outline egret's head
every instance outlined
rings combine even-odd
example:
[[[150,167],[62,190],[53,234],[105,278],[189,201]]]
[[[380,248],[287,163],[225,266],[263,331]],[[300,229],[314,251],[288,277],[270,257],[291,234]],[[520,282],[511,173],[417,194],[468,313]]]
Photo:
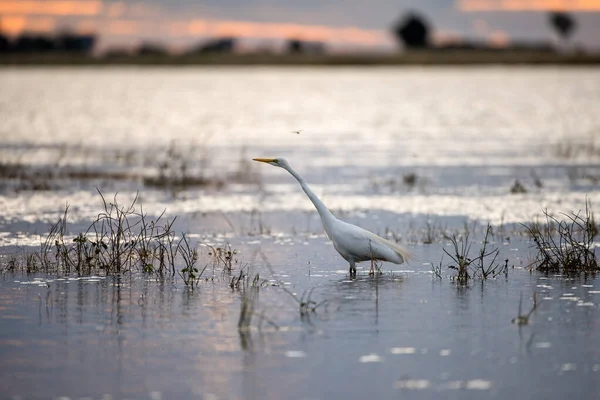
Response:
[[[288,165],[286,160],[282,158],[254,158],[253,160],[255,161],[267,163],[274,166],[279,167],[285,168]]]

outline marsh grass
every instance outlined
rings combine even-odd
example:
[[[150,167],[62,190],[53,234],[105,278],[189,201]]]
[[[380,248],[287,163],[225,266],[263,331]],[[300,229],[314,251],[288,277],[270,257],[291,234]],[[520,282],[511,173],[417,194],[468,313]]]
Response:
[[[499,256],[499,247],[490,249],[491,239],[493,235],[493,228],[489,223],[486,228],[484,236],[478,251],[473,256],[471,250],[474,241],[471,237],[471,232],[466,226],[464,234],[458,236],[455,234],[450,237],[446,237],[452,246],[451,252],[443,248],[444,253],[449,256],[452,262],[446,267],[454,271],[453,279],[461,284],[465,284],[474,279],[480,279],[485,280],[489,278],[494,278],[504,272],[505,276],[508,272],[508,258],[503,265],[497,261]],[[432,272],[437,278],[442,278],[442,260],[439,265],[432,265]]]
[[[417,172],[411,171],[403,174],[387,178],[371,178],[369,184],[370,189],[376,192],[393,193],[411,191],[418,188],[422,190],[428,182],[426,178],[419,176]]]
[[[19,150],[13,155],[0,154],[0,190],[17,192],[26,191],[43,191],[56,190],[68,187],[74,182],[83,183],[125,183],[142,184],[146,187],[170,191],[174,196],[185,190],[201,187],[220,189],[231,183],[260,184],[261,176],[246,156],[244,148],[240,153],[236,166],[232,171],[216,174],[210,168],[212,154],[203,143],[180,144],[173,141],[168,145],[150,149],[136,150],[121,149],[100,151],[92,148],[79,145],[61,146],[54,148],[42,148],[47,153],[44,164],[35,164],[37,148]]]
[[[567,177],[572,184],[583,183],[590,183],[596,185],[600,180],[600,171],[597,167],[591,168],[593,167],[574,166],[572,165],[566,167],[566,173]]]
[[[111,200],[107,200],[102,193],[98,191],[102,204],[102,210],[85,231],[73,235],[69,231],[69,205],[66,205],[61,216],[41,242],[39,252],[30,252],[19,255],[11,255],[0,260],[4,271],[42,272],[56,274],[76,274],[82,276],[95,274],[112,275],[134,272],[148,273],[163,276],[180,276],[187,287],[194,289],[208,267],[213,266],[213,275],[218,267],[225,273],[230,273],[238,261],[236,257],[237,251],[228,245],[222,248],[213,248],[207,260],[203,260],[203,268],[196,265],[201,261],[198,249],[198,243],[191,243],[187,235],[183,234],[179,238],[173,229],[175,218],[169,220],[164,215],[164,211],[155,218],[151,218],[145,213],[137,195],[132,201],[124,205],[120,204],[116,193]]]
[[[383,233],[383,236],[398,243],[403,242],[415,244],[420,243],[425,244],[444,243],[450,235],[452,230],[449,227],[447,222],[443,222],[427,214],[424,219],[412,220],[409,222],[408,227],[400,231],[397,231],[388,227],[386,227]],[[465,231],[470,228],[467,227],[465,222]]]
[[[600,158],[600,140],[598,140],[598,127],[595,132],[590,132],[588,136],[585,140],[579,140],[579,141],[571,139],[572,135],[568,135],[568,138],[563,139],[555,143],[553,147],[553,151],[554,155],[560,158],[567,159],[583,158],[592,159]]]
[[[267,317],[265,311],[258,312],[258,303],[259,291],[261,287],[268,286],[268,282],[260,277],[258,273],[254,274],[251,279],[250,267],[240,268],[239,275],[232,277],[229,286],[234,291],[239,291],[241,295],[240,304],[240,313],[237,326],[240,334],[248,334],[252,326],[252,321],[258,319],[256,326],[259,331],[262,330],[263,323],[266,322],[275,329],[279,329],[279,327],[274,321]]]
[[[511,186],[510,191],[511,194],[523,194],[528,192],[524,185],[518,180],[515,180],[514,184]]]
[[[174,252],[176,254],[180,254],[185,266],[178,272],[185,285],[192,290],[196,288],[204,272],[207,268],[209,264],[208,263],[200,270],[196,265],[199,258],[197,247],[191,246],[185,234],[183,234],[181,240],[178,242]]]
[[[597,273],[600,269],[594,249],[594,240],[598,233],[598,229],[589,200],[586,200],[586,206],[584,211],[561,213],[562,219],[552,216],[546,209],[544,212],[545,222],[531,222],[523,225],[533,240],[536,253],[531,267],[543,272],[562,273],[570,274],[575,273]]]
[[[424,244],[432,244],[437,241],[439,241],[443,238],[447,237],[447,227],[441,225],[436,222],[432,222],[428,217],[425,228],[422,234],[421,242]]]
[[[565,138],[559,141],[552,146],[554,156],[558,158],[570,161],[577,161],[577,164],[585,161],[586,165],[569,165],[565,167],[567,177],[572,184],[586,182],[595,185],[600,181],[600,173],[598,169],[598,160],[600,160],[600,142],[599,138],[600,128],[595,126],[587,135],[581,136],[573,133],[571,129],[566,128]]]
[[[173,141],[154,158],[148,161],[156,170],[156,173],[151,175],[145,175],[141,177],[142,181],[146,186],[156,188],[170,190],[174,196],[184,190],[195,187],[199,187],[210,186],[218,188],[225,186],[226,180],[221,178],[211,177],[207,175],[208,166],[209,162],[204,148],[198,148],[192,144],[185,146],[185,151]]]
[[[233,265],[238,263],[237,252],[235,249],[232,249],[230,244],[227,244],[223,247],[214,247],[210,245],[205,243],[203,245],[209,248],[208,256],[210,257],[210,261],[213,268],[222,267],[224,273],[231,273],[233,269]]]
[[[51,227],[50,231],[41,245],[39,256],[42,270],[48,273],[76,273],[80,275],[88,275],[102,271],[106,274],[118,274],[135,270],[146,272],[175,273],[175,254],[177,250],[173,251],[174,233],[171,228],[174,221],[164,220],[164,212],[155,219],[149,220],[138,201],[138,196],[124,206],[119,203],[116,194],[110,202],[98,191],[102,201],[102,210],[85,231],[70,239],[68,228],[68,214],[69,206],[67,205],[61,218]]]

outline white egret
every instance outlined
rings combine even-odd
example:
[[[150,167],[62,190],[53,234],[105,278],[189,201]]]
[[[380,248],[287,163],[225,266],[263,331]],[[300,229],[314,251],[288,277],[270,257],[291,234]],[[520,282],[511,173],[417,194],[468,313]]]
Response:
[[[373,261],[378,260],[401,264],[412,257],[410,252],[401,246],[362,228],[337,219],[314,193],[303,178],[293,169],[284,158],[253,158],[254,161],[263,162],[287,170],[298,182],[319,213],[325,231],[337,251],[350,265],[350,276],[356,276],[356,263],[364,261],[371,261],[370,274],[373,274]]]

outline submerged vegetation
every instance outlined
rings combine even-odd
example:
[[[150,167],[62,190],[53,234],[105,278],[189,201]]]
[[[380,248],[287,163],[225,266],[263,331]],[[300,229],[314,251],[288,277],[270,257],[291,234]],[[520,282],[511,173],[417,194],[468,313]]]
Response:
[[[48,149],[48,160],[40,164],[23,162],[23,159],[36,159],[27,153],[32,149],[17,150],[12,155],[3,154],[0,158],[0,192],[42,191],[59,190],[73,184],[73,182],[94,184],[100,182],[113,184],[123,182],[151,188],[168,190],[175,194],[187,189],[206,187],[220,189],[231,183],[243,183],[256,184],[260,182],[260,176],[247,159],[244,149],[240,152],[235,168],[224,173],[216,173],[210,168],[211,158],[205,146],[192,144],[182,146],[172,142],[168,146],[160,147],[146,151],[124,150],[120,149],[98,153],[92,149],[79,146],[62,146],[55,149]]]

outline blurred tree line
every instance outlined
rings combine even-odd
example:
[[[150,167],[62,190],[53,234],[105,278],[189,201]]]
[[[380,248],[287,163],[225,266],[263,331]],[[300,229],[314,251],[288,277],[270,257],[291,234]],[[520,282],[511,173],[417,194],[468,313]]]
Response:
[[[62,32],[56,35],[50,35],[30,33],[24,33],[12,39],[0,31],[0,53],[48,53],[52,52],[63,53],[87,54],[91,53],[96,42],[96,35],[82,35],[69,32]]]
[[[48,53],[91,54],[97,41],[97,37],[93,34],[85,35],[64,31],[57,34],[23,33],[13,38],[3,33],[0,25],[0,53]],[[433,39],[433,28],[426,18],[414,12],[410,12],[403,15],[391,28],[391,32],[400,46],[406,49],[436,49],[440,50],[449,49],[486,50],[492,49],[487,43],[470,40],[466,40],[456,43],[439,46],[434,46]],[[565,12],[549,12],[549,22],[550,26],[562,41],[563,48],[567,48],[571,37],[576,30],[577,24],[573,16]],[[188,50],[185,54],[228,53],[235,53],[238,40],[234,37],[223,37],[210,39]],[[307,41],[291,38],[285,44],[284,51],[290,54],[322,54],[326,53],[325,43]],[[106,56],[128,56],[132,55],[151,56],[169,55],[168,47],[154,43],[144,43],[133,53],[117,49],[109,50]],[[536,43],[511,43],[507,49],[514,50],[532,50],[555,51],[550,42],[538,42]]]

